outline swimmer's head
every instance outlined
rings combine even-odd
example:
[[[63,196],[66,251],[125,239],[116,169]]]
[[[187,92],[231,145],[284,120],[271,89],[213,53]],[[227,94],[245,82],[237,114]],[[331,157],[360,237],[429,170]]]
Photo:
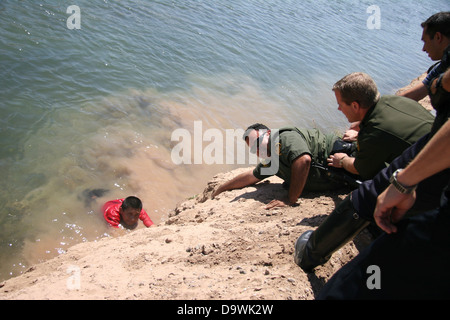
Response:
[[[137,225],[142,208],[142,203],[140,199],[133,196],[125,198],[121,206],[120,211],[121,216],[124,227],[130,229],[134,229]]]

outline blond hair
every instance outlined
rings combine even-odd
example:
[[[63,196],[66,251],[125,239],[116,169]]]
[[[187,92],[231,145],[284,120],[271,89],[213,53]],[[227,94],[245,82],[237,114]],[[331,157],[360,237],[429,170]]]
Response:
[[[378,102],[380,98],[380,94],[376,85],[373,79],[368,75],[364,73],[360,72],[356,72],[347,75],[339,81],[335,83],[332,89],[334,91],[339,91],[344,102],[349,104],[355,101],[359,103],[362,108],[370,108]]]

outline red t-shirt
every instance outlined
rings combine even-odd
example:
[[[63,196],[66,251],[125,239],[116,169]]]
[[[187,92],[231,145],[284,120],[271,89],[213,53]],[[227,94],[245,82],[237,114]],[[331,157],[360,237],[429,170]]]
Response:
[[[116,200],[112,200],[105,203],[102,208],[105,220],[113,227],[118,228],[121,218],[119,211],[120,208],[124,199],[118,199]],[[150,227],[153,223],[144,209],[142,209],[140,213],[139,219],[143,222],[146,227]]]

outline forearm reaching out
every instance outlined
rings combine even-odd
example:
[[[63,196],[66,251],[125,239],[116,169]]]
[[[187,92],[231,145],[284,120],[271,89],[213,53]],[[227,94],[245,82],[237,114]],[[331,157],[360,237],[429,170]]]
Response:
[[[247,186],[252,185],[260,181],[262,181],[254,176],[252,171],[248,171],[243,173],[228,181],[219,186],[212,194],[212,198],[216,197],[216,196],[225,191],[236,189],[239,189]]]

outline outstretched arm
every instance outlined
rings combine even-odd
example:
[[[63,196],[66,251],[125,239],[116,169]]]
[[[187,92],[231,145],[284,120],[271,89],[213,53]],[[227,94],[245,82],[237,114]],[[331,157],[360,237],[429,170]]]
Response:
[[[398,94],[400,96],[406,97],[416,101],[418,101],[424,98],[428,95],[428,91],[426,86],[422,83],[419,83],[419,84],[413,87]]]
[[[252,185],[260,181],[262,181],[253,175],[253,171],[249,171],[243,173],[228,181],[219,186],[212,194],[212,198],[216,197],[216,196],[225,191],[242,188],[247,186]]]

